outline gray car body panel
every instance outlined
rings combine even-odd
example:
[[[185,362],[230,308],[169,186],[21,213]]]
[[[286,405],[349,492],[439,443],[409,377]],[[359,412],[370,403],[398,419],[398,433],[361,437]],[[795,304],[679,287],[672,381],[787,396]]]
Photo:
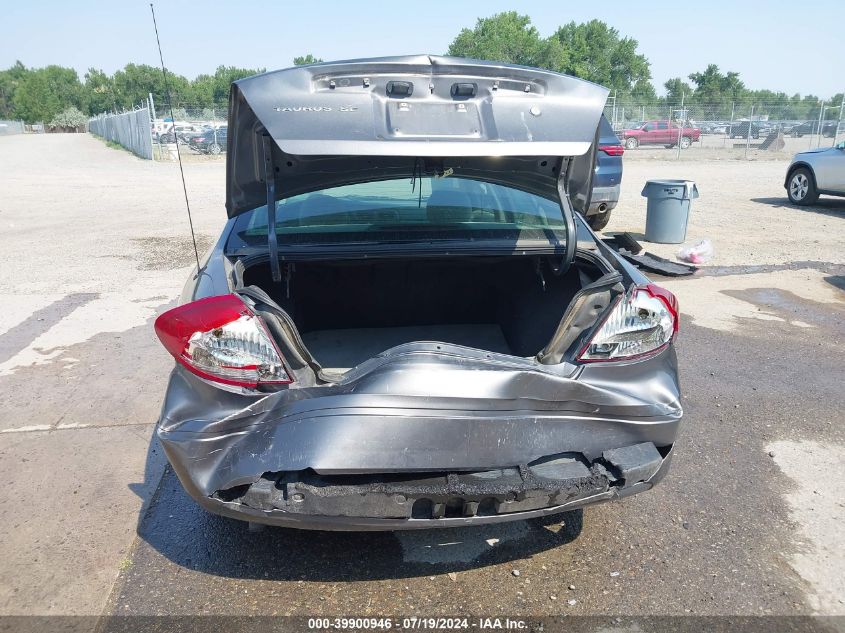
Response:
[[[284,69],[233,82],[230,96],[226,207],[230,218],[266,203],[266,188],[262,174],[262,135],[269,134],[274,141],[275,187],[277,199],[344,184],[384,178],[408,178],[426,164],[452,169],[456,173],[516,187],[552,199],[557,199],[558,164],[563,156],[585,165],[571,169],[567,188],[576,209],[585,213],[589,200],[595,136],[608,92],[607,88],[573,77],[527,67],[458,58],[422,55],[336,62]],[[412,94],[399,97],[388,94],[388,83],[401,81],[413,85]],[[453,87],[460,84],[474,86],[474,96],[453,95]]]
[[[840,143],[837,147],[819,148],[799,153],[794,156],[786,172],[784,187],[788,189],[789,179],[794,169],[802,166],[808,168],[812,173],[818,193],[836,196],[845,196],[845,150]]]
[[[644,360],[580,365],[565,361],[545,366],[533,358],[522,358],[436,342],[417,342],[390,349],[347,373],[335,384],[291,388],[264,394],[225,390],[176,365],[170,378],[156,434],[185,490],[208,511],[260,523],[311,529],[352,530],[390,530],[477,524],[523,519],[569,510],[651,489],[666,473],[682,415],[674,346]],[[485,516],[432,519],[316,516],[261,510],[214,497],[216,492],[258,482],[264,473],[312,470],[321,474],[404,473],[478,470],[524,466],[549,455],[572,452],[600,462],[603,452],[647,442],[668,452],[659,468],[648,479],[544,508]],[[199,275],[194,274],[183,290],[183,302],[233,291],[234,276],[224,248],[235,221],[230,220],[217,243],[210,249]],[[643,284],[648,279],[605,247],[581,217],[576,218],[579,248],[592,248],[611,260],[630,283]]]
[[[551,363],[437,342],[412,342],[387,350],[339,377],[328,378],[307,361],[291,368],[294,384],[269,393],[220,387],[177,365],[170,378],[156,434],[186,491],[208,511],[256,522],[316,529],[412,529],[508,521],[559,512],[648,490],[666,474],[682,414],[673,345],[648,358],[610,363],[578,364],[567,358]],[[590,182],[595,158],[595,131],[606,91],[585,82],[531,69],[432,57],[417,57],[321,65],[242,80],[233,89],[227,202],[230,220],[182,292],[182,302],[239,291],[247,301],[256,299],[239,286],[239,260],[260,261],[262,254],[227,254],[226,244],[244,205],[262,206],[266,192],[254,156],[261,146],[252,140],[265,124],[241,108],[253,106],[270,118],[267,127],[277,144],[280,198],[301,190],[404,173],[421,156],[437,157],[470,143],[476,154],[453,157],[472,175],[560,199],[565,214],[573,197],[589,205],[590,190],[562,191],[562,176],[546,172],[533,150],[521,156],[521,144],[540,141],[555,145],[555,152],[581,152],[581,162],[567,164],[569,183]],[[377,87],[381,76],[392,80],[414,75],[414,94],[429,86],[420,77],[439,86],[468,78],[529,81],[532,89],[544,85],[543,115],[564,103],[572,115],[559,130],[530,126],[508,138],[423,143],[417,140],[365,141],[353,125],[342,156],[307,155],[311,135],[323,134],[315,124],[298,131],[298,137],[272,113],[278,88],[298,81],[303,95],[329,81],[358,76],[363,68]],[[329,508],[324,515],[297,510],[285,493],[266,483],[280,473],[289,478],[305,472],[320,477],[444,473],[449,485],[432,493],[437,508],[456,495],[476,509],[484,497],[495,497],[495,514],[422,519],[411,516],[409,494],[404,517],[381,511],[393,501],[378,485],[354,498],[358,488],[341,486],[337,495],[326,492],[305,499],[305,506]],[[573,252],[576,244],[581,258],[604,258],[606,269],[627,285],[648,283],[642,274],[603,245],[581,217],[570,215]],[[454,484],[460,477],[492,472],[520,472],[521,482],[512,492],[488,482],[469,491]],[[560,455],[575,456],[575,469],[588,477],[533,478],[527,474]],[[274,493],[277,507],[254,507],[226,496],[235,489],[260,490]],[[361,157],[352,146],[375,141],[384,153],[412,147],[410,162],[401,156]],[[283,173],[288,161],[302,170],[299,179]],[[367,103],[377,108],[391,100],[366,94]],[[512,98],[523,107],[530,90]],[[377,516],[355,516],[358,506]],[[550,154],[557,164],[571,154]],[[513,110],[507,120],[524,118]],[[494,159],[495,152],[516,154]],[[325,134],[342,135],[336,127]]]

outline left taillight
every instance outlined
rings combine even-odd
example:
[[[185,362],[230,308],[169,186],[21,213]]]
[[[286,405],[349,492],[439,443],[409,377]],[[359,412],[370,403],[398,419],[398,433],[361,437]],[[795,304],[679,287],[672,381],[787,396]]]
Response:
[[[611,156],[620,156],[624,154],[624,147],[621,145],[600,145],[598,150],[602,151]]]
[[[621,297],[590,341],[583,347],[578,356],[578,360],[585,362],[618,361],[642,358],[656,354],[669,345],[677,333],[679,326],[679,316],[677,299],[671,292],[654,284],[633,287],[627,294]]]
[[[259,385],[288,384],[292,379],[284,364],[281,354],[262,321],[238,296],[231,294],[205,298],[169,310],[156,319],[155,330],[163,345],[178,362],[194,373],[208,380],[224,384],[256,389]]]

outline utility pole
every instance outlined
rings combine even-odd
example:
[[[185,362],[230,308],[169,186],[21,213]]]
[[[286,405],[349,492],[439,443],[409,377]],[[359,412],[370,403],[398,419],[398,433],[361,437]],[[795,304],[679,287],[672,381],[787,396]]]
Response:
[[[150,91],[149,96],[149,101],[151,117],[151,118],[154,122],[156,118],[155,107],[155,106],[152,93]]]
[[[754,112],[754,105],[752,105],[751,110],[750,118],[748,123],[746,139],[745,158],[746,160],[749,148],[751,136],[751,132],[753,120]]]
[[[842,124],[843,115],[845,112],[845,91],[843,91],[843,95],[840,107],[838,120],[837,123],[837,127],[834,133],[833,140],[833,146],[835,146],[839,131]]]
[[[825,102],[821,100],[820,105],[821,103],[819,118],[818,127],[816,131],[818,135],[818,142],[817,147],[820,147],[821,141],[821,134],[823,117],[825,109]]]
[[[727,140],[727,136],[729,135],[731,127],[732,127],[735,113],[735,102],[732,102],[732,106],[730,119],[730,123],[723,138],[723,148],[725,147]]]

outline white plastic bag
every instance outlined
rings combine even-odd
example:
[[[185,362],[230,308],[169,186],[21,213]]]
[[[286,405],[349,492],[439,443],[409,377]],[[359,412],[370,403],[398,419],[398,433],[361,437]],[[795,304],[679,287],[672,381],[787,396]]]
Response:
[[[686,245],[682,246],[677,255],[679,260],[695,264],[703,264],[710,260],[713,256],[713,246],[709,239],[705,238],[691,245]]]

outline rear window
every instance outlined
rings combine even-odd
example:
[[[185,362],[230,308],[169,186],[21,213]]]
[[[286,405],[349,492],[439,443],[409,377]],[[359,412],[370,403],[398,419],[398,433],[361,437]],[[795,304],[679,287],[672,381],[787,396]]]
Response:
[[[413,179],[407,178],[346,185],[300,195],[276,202],[276,229],[280,244],[335,243],[362,241],[369,242],[494,239],[519,240],[534,239],[557,243],[565,241],[565,224],[559,203],[517,189],[467,178],[452,177]],[[228,249],[233,250],[246,245],[265,244],[268,230],[266,207],[260,207],[238,217]]]

